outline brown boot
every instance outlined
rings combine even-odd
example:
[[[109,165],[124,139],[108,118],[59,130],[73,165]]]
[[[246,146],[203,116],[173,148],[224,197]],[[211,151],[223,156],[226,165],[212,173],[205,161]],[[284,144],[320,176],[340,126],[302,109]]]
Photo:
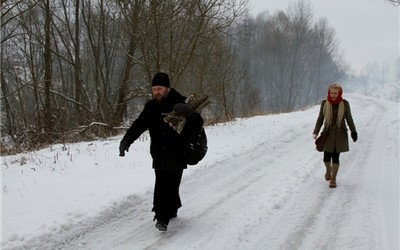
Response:
[[[328,181],[331,179],[331,170],[332,172],[331,163],[329,162],[324,162],[324,163],[326,167],[325,179]]]
[[[339,166],[340,165],[336,163],[332,163],[332,169],[330,182],[329,187],[331,188],[335,188],[336,186],[336,177],[338,172]]]

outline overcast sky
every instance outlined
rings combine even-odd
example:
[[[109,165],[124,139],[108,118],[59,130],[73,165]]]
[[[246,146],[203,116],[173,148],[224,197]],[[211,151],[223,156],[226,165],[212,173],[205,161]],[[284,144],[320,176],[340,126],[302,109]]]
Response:
[[[322,17],[326,17],[328,21],[329,26],[334,28],[346,61],[354,70],[358,71],[368,64],[376,62],[382,65],[389,63],[393,68],[397,57],[399,56],[399,11],[400,7],[396,7],[382,0],[309,0],[314,12],[314,21]],[[251,12],[254,16],[265,10],[272,14],[278,10],[282,10],[286,11],[291,3],[296,2],[295,0],[249,0]]]

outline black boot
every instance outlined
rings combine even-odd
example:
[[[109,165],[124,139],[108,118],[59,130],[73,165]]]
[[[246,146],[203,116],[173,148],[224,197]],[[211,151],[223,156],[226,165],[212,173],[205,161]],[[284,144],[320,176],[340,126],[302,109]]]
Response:
[[[155,227],[161,231],[167,231],[168,224],[167,226],[167,224],[163,222],[158,220],[155,226]]]

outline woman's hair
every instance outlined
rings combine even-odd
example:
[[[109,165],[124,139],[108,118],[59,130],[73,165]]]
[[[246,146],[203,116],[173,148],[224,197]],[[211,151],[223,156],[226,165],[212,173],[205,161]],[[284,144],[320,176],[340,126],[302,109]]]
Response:
[[[340,84],[336,83],[334,83],[330,85],[328,89],[328,93],[331,89],[337,89],[341,92],[342,92],[342,88]]]

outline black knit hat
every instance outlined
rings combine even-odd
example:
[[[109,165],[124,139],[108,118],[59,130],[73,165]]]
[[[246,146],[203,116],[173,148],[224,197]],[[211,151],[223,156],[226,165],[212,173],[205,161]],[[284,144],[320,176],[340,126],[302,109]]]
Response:
[[[152,81],[152,86],[159,86],[170,87],[170,82],[168,74],[161,72],[157,73],[156,73]]]

